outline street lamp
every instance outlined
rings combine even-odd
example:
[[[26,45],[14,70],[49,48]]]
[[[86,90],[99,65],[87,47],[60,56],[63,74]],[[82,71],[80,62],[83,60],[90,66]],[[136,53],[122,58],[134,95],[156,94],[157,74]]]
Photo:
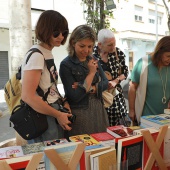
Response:
[[[106,0],[106,4],[107,10],[115,9],[116,7],[116,6],[113,0]]]

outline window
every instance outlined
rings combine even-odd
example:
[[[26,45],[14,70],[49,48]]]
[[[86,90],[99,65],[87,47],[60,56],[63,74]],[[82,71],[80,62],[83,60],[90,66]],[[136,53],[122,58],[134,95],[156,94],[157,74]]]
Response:
[[[39,42],[39,40],[34,36],[32,36],[32,44],[35,45],[33,44],[38,44]]]
[[[149,23],[155,24],[155,20],[153,19],[149,19]]]
[[[142,15],[143,13],[143,7],[137,6],[135,4],[135,13],[134,18],[135,16],[135,21],[140,21],[140,23],[143,19]]]
[[[156,11],[154,10],[149,10],[148,14],[149,12],[148,21],[150,24],[156,24]],[[158,25],[161,25],[162,24],[162,20],[163,14],[159,12],[157,14],[157,21]]]

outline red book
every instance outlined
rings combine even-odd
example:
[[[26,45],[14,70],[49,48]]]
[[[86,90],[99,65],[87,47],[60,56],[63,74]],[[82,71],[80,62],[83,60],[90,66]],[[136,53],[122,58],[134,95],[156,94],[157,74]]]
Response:
[[[94,133],[89,135],[91,136],[95,139],[100,142],[101,141],[103,141],[112,140],[116,138],[114,137],[108,133],[106,132],[101,132],[99,133]]]
[[[133,129],[132,129],[128,127],[126,127],[122,125],[117,125],[119,126],[115,126],[107,127],[107,132],[116,138],[124,137],[128,137],[133,135]]]

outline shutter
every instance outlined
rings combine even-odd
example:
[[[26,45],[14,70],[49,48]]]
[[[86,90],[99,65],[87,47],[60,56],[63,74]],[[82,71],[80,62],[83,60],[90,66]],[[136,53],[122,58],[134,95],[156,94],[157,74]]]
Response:
[[[9,79],[9,71],[8,56],[8,51],[0,51],[0,89],[3,89],[4,87],[4,86]]]

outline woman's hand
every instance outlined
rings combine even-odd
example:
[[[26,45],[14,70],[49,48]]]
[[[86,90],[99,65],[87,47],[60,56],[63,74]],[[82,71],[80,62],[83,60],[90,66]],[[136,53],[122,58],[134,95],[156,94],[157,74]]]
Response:
[[[66,130],[70,131],[72,128],[68,125],[72,123],[68,120],[68,117],[71,117],[73,115],[71,114],[58,111],[59,113],[57,117],[56,117],[58,122],[63,129]]]
[[[93,60],[89,60],[88,64],[89,72],[92,73],[96,73],[97,72],[98,64],[98,60],[97,60],[91,59]]]

